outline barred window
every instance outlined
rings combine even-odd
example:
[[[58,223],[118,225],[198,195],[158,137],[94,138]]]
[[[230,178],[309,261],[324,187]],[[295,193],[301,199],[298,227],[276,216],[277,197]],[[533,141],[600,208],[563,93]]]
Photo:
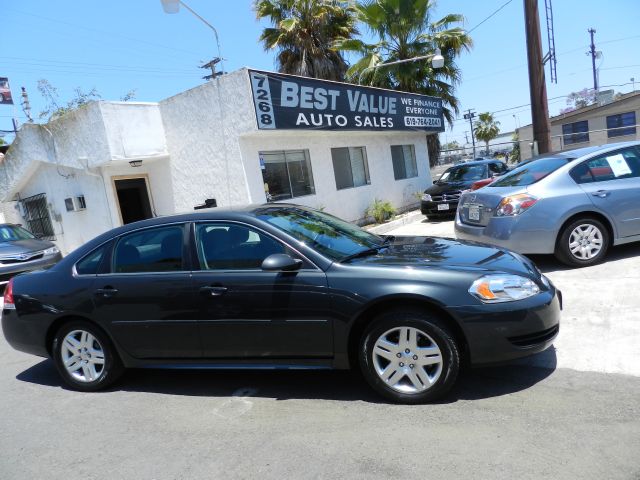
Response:
[[[42,193],[20,200],[23,208],[23,217],[28,226],[28,230],[32,232],[38,238],[49,240],[55,240],[56,238],[54,233],[48,208],[45,194]]]

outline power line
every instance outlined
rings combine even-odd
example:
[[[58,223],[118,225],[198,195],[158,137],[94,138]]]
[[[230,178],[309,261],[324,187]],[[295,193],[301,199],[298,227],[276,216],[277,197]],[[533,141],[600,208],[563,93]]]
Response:
[[[509,0],[506,2],[496,10],[483,20],[465,33],[469,34],[480,26],[495,15],[501,10],[514,0]]]

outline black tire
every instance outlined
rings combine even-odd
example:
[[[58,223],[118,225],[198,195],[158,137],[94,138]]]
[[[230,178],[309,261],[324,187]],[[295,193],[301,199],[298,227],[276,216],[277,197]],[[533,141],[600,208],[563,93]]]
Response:
[[[457,344],[447,327],[436,315],[417,309],[399,309],[388,310],[377,316],[365,330],[362,336],[359,347],[359,362],[363,375],[372,388],[382,396],[396,403],[411,404],[418,404],[436,400],[444,396],[454,384],[460,368],[460,356]],[[414,328],[427,335],[439,349],[442,360],[439,367],[433,365],[425,367],[428,373],[431,366],[435,369],[439,368],[439,374],[432,385],[423,390],[409,393],[398,391],[397,388],[404,388],[404,384],[408,384],[408,388],[413,388],[409,376],[390,377],[395,380],[400,379],[394,388],[383,380],[377,372],[379,366],[380,356],[377,365],[374,356],[374,347],[379,338],[388,332],[401,327]],[[399,373],[402,363],[393,366]],[[405,372],[413,372],[405,367]],[[425,342],[427,337],[420,337]],[[393,364],[390,360],[388,365]],[[421,383],[426,386],[425,382]]]
[[[88,321],[76,320],[63,324],[56,333],[52,345],[52,355],[54,363],[60,375],[66,384],[72,389],[86,392],[97,391],[106,388],[111,385],[120,378],[124,371],[123,365],[111,341],[103,331]],[[100,371],[94,380],[87,381],[83,381],[76,378],[68,371],[64,364],[63,354],[68,354],[68,349],[63,353],[63,341],[68,334],[75,331],[87,332],[95,338],[104,355],[104,364],[95,368]]]
[[[602,261],[605,257],[611,241],[609,231],[605,225],[601,221],[591,217],[580,217],[567,224],[560,233],[555,248],[555,255],[558,260],[567,265],[573,267],[584,267],[596,264]],[[571,252],[569,245],[572,232],[582,225],[590,225],[596,228],[600,233],[602,240],[602,246],[599,252],[591,258],[587,259],[579,258]]]

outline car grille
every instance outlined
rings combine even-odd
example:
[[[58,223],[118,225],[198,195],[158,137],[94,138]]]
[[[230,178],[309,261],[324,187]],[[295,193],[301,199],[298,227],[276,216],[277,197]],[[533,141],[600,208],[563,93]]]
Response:
[[[460,191],[452,191],[439,195],[432,195],[432,201],[436,202],[445,201],[458,201],[460,197],[462,192]]]
[[[559,331],[559,325],[556,325],[548,329],[530,334],[518,336],[510,337],[508,339],[513,345],[520,347],[530,347],[547,342],[549,340],[555,337]]]
[[[0,257],[0,265],[6,265],[26,262],[35,260],[43,258],[43,252],[39,252],[36,254],[25,254],[24,257],[26,258],[20,258],[20,255],[13,255],[4,257]]]

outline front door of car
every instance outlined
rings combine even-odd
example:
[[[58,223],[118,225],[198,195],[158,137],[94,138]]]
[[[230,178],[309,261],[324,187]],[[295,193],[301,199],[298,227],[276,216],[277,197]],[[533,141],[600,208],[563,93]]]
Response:
[[[640,149],[636,147],[629,147],[602,155],[586,161],[576,166],[570,173],[589,197],[593,204],[606,213],[614,220],[618,237],[627,237],[640,234]]]
[[[208,358],[247,359],[328,358],[333,355],[333,327],[327,292],[327,283],[325,273],[265,232],[244,224],[226,222],[209,222],[194,225],[194,234],[200,270],[193,272],[193,285],[200,309],[203,355]],[[298,271],[286,272],[263,271],[261,266],[264,259],[274,253],[287,253],[302,260],[302,266]]]
[[[116,342],[134,358],[190,358],[201,357],[202,353],[197,322],[197,312],[194,305],[190,269],[185,259],[187,227],[181,223],[135,231],[122,236],[116,241],[112,252],[109,273],[98,275],[92,287],[95,307],[95,318],[112,333]]]

